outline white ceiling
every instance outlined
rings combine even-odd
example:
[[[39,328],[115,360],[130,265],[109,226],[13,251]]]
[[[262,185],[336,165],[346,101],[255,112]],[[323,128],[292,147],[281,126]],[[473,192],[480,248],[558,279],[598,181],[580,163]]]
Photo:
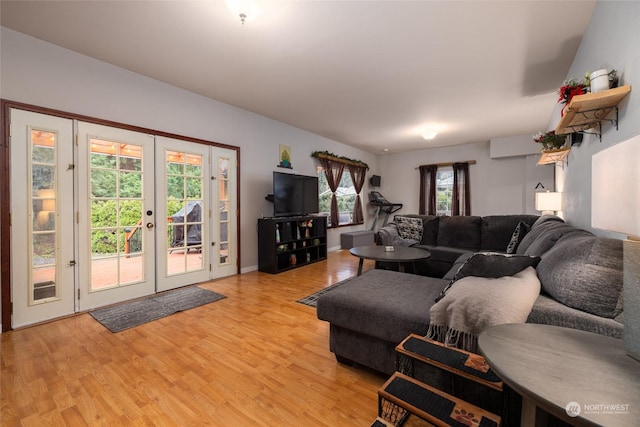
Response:
[[[150,77],[373,153],[402,151],[482,141],[505,136],[532,134],[547,127],[557,99],[555,91],[565,79],[596,1],[306,1],[266,0],[262,14],[243,26],[238,18],[231,15],[223,0],[189,1],[2,1],[0,5],[1,25]],[[436,139],[428,142],[420,137],[422,127],[432,124],[441,128]]]

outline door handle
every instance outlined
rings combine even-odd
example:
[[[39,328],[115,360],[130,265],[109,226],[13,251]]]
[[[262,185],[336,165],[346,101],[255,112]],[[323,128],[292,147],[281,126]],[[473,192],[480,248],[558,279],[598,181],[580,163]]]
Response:
[[[150,222],[146,224],[146,226],[148,229],[152,229],[154,226],[154,224]]]

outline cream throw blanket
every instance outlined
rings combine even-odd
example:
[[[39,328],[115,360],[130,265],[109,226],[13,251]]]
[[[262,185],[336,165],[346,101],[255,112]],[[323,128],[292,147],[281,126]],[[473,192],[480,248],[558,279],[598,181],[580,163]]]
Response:
[[[524,323],[540,293],[541,286],[534,268],[530,267],[514,275],[497,278],[489,278],[468,276],[456,281],[443,298],[430,309],[430,324],[426,337],[441,342],[447,345],[477,353],[477,338],[482,331],[494,325],[510,323]]]

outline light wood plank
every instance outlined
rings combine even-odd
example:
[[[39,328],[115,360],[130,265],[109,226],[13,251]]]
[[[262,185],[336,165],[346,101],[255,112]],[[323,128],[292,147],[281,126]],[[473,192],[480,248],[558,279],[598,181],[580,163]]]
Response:
[[[329,253],[328,260],[276,275],[254,272],[205,283],[202,287],[226,295],[225,299],[115,334],[111,333],[86,313],[44,324],[1,334],[1,425],[137,425],[229,425],[238,426],[303,425],[307,426],[370,425],[377,416],[377,391],[387,378],[366,369],[339,365],[328,348],[328,324],[317,319],[315,309],[296,302],[300,298],[356,274],[358,259],[345,250]],[[365,270],[373,268],[373,261],[365,261]]]

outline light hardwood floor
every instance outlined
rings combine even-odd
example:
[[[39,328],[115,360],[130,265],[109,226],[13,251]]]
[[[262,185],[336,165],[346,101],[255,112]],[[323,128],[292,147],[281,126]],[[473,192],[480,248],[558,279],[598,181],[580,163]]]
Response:
[[[328,324],[317,319],[315,309],[296,302],[300,298],[356,274],[358,259],[344,250],[330,253],[328,260],[276,275],[254,272],[206,283],[202,287],[226,295],[225,299],[115,334],[110,332],[86,313],[1,335],[1,426],[157,425],[271,426],[369,426],[377,415],[377,390],[387,378],[366,369],[339,365],[328,349]],[[364,261],[365,270],[373,268],[373,262]]]

